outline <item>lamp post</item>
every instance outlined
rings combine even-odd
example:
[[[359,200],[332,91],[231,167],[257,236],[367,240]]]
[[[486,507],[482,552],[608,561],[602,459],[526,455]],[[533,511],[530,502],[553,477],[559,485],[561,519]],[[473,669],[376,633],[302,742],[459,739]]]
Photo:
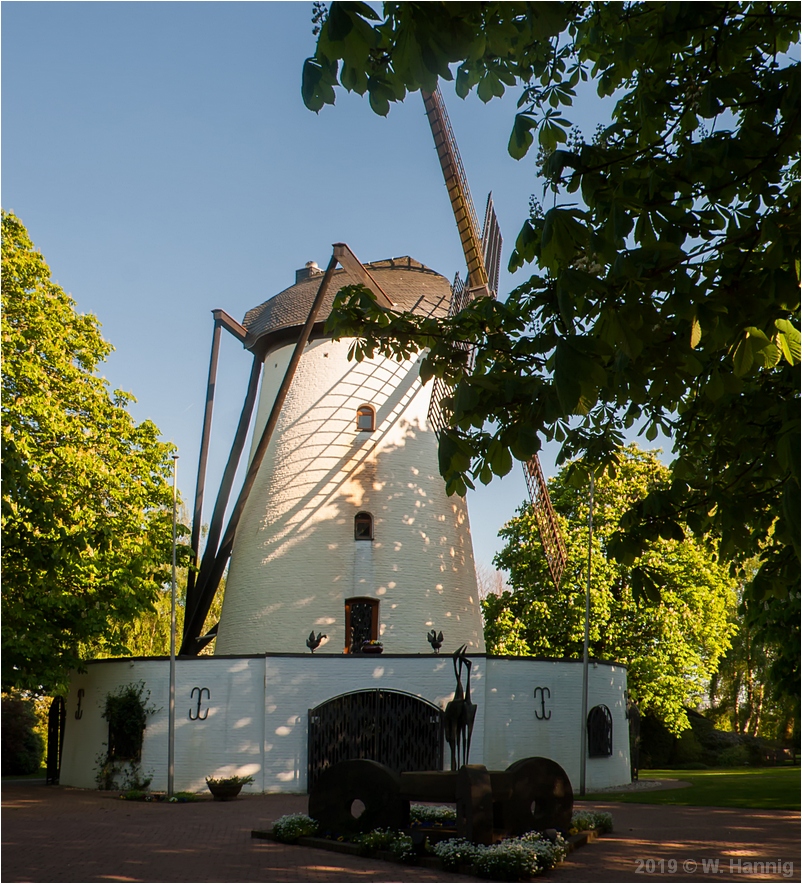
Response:
[[[583,672],[582,687],[580,751],[580,785],[579,794],[584,796],[586,791],[587,730],[588,683],[589,649],[590,590],[591,584],[594,492],[594,476],[592,470],[589,475],[590,480],[589,493],[587,581],[586,585],[583,654]]]
[[[178,454],[173,454],[173,503],[172,526],[172,568],[171,601],[170,654],[169,683],[168,740],[168,766],[167,789],[168,799],[174,796],[175,714],[176,634],[176,544],[177,510],[177,468]]]

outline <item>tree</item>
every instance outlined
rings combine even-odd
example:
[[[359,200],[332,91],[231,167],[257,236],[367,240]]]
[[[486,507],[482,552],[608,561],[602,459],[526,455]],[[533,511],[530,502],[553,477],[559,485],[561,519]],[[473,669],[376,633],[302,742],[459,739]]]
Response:
[[[732,616],[736,629],[731,641],[731,646],[721,661],[711,680],[708,695],[709,709],[706,713],[707,717],[730,731],[755,737],[759,736],[787,743],[793,740],[798,743],[799,700],[782,689],[782,679],[776,679],[773,669],[777,656],[777,641],[756,640],[754,622],[747,614],[742,584],[738,590],[739,604]],[[748,563],[745,570],[747,575],[755,570],[756,564]]]
[[[2,723],[2,775],[28,775],[39,770],[44,752],[44,742],[40,734],[36,732],[37,718],[33,701],[15,693],[2,696],[2,715],[0,719]]]
[[[51,281],[49,268],[32,243],[23,224],[11,213],[2,214],[2,395],[2,528],[3,534],[2,685],[41,692],[57,688],[88,654],[124,652],[124,629],[138,614],[149,609],[159,590],[170,577],[172,523],[171,446],[159,441],[157,428],[148,420],[136,425],[126,408],[133,398],[117,390],[110,397],[106,381],[95,372],[112,348],[101,337],[95,317],[76,313],[74,301]]]
[[[631,445],[622,451],[616,475],[599,477],[594,494],[590,631],[589,648],[591,657],[619,662],[628,667],[628,687],[642,712],[657,715],[674,733],[688,726],[685,707],[701,700],[735,629],[730,615],[735,605],[735,584],[716,557],[715,545],[701,541],[659,539],[649,544],[634,567],[623,565],[607,555],[606,548],[623,512],[649,493],[666,485],[669,473],[653,452],[643,452]],[[531,507],[527,504],[499,532],[507,542],[495,559],[496,566],[509,570],[513,591],[484,598],[486,644],[491,653],[581,658],[583,651],[585,599],[588,562],[588,480],[577,488],[577,471],[565,467],[549,486],[567,543],[568,561],[559,590],[553,587]],[[661,601],[650,608],[636,603],[633,591],[637,568],[647,567],[660,583]]]
[[[421,377],[443,376],[452,387],[450,429],[440,435],[440,467],[451,494],[510,471],[513,457],[524,460],[539,449],[542,439],[562,442],[559,463],[582,458],[609,466],[629,428],[639,427],[651,441],[662,428],[676,442],[670,482],[626,512],[608,547],[623,564],[631,564],[655,538],[677,538],[686,527],[697,536],[718,535],[720,553],[734,562],[756,555],[761,565],[747,591],[758,638],[776,635],[783,641],[775,672],[799,695],[799,627],[786,612],[799,606],[800,461],[799,208],[799,5],[789,3],[385,3],[383,17],[363,3],[316,4],[317,48],[304,67],[302,97],[312,111],[334,102],[336,85],[368,95],[374,112],[387,114],[391,102],[455,76],[458,96],[475,89],[484,102],[517,85],[522,89],[508,147],[512,157],[523,158],[538,138],[537,165],[551,207],[544,211],[535,197],[509,262],[513,271],[534,263],[537,270],[501,303],[481,297],[451,319],[439,321],[382,309],[364,289],[347,291],[328,327],[334,334],[358,338],[353,354],[407,355],[428,347]],[[610,98],[610,124],[585,137],[566,116],[581,87]],[[475,366],[468,369],[466,342],[474,348]],[[657,584],[649,578],[640,585],[646,594]]]
[[[154,600],[152,608],[137,615],[121,632],[127,655],[148,657],[170,655],[171,590],[169,586],[161,589]],[[185,610],[187,568],[181,568],[178,577],[176,615],[176,632],[180,646]],[[224,594],[226,578],[224,574],[207,617],[205,631],[219,622]],[[209,655],[213,653],[215,641],[214,639],[200,651],[200,655]],[[106,652],[100,656],[114,656]]]

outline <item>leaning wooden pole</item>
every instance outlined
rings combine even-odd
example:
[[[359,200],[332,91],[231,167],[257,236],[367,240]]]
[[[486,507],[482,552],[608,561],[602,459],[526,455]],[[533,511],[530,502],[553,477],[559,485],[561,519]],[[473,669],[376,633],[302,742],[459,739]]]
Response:
[[[212,550],[212,560],[217,550],[226,510],[246,440],[253,410],[256,400],[262,364],[258,357],[254,356],[245,399],[229,456],[224,471],[209,527],[207,539],[207,551]],[[187,593],[181,653],[194,653],[190,650],[185,650],[192,639],[191,627],[196,621],[196,612],[204,606],[202,587],[206,585],[211,571],[211,562],[205,555],[192,593]],[[216,584],[203,610],[201,621],[197,626],[198,631],[202,628],[217,587]]]
[[[202,513],[211,429],[218,363],[221,328],[219,317],[215,315],[214,326],[205,404],[195,495],[191,536],[192,563],[187,580],[187,600],[192,596],[195,584],[195,572],[200,558],[199,549],[202,520]]]

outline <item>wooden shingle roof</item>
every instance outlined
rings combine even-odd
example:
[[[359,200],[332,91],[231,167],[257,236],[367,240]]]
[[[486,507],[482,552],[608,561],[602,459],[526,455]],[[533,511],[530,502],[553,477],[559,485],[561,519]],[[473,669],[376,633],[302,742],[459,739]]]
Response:
[[[447,315],[452,287],[447,279],[414,259],[406,256],[374,262],[365,265],[384,291],[395,304],[395,309],[436,317]],[[242,323],[248,334],[245,346],[249,349],[265,352],[278,343],[298,336],[296,332],[305,322],[323,277],[320,271],[277,294],[246,313]],[[320,322],[315,324],[316,336],[321,332],[323,323],[330,313],[335,295],[342,287],[357,282],[344,270],[339,268],[335,272],[319,314]]]

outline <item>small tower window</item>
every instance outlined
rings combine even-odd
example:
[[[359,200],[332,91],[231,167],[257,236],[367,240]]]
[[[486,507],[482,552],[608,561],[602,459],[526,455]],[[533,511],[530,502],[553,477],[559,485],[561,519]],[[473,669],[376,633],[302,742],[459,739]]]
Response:
[[[369,405],[362,405],[357,410],[357,430],[371,432],[375,429],[375,411],[373,407]]]
[[[356,515],[355,520],[354,534],[355,540],[369,541],[373,541],[373,518],[371,514],[366,512],[361,512]]]
[[[356,597],[345,600],[345,624],[346,646],[343,651],[347,654],[360,653],[363,643],[378,639],[379,629],[379,599],[367,597]]]

